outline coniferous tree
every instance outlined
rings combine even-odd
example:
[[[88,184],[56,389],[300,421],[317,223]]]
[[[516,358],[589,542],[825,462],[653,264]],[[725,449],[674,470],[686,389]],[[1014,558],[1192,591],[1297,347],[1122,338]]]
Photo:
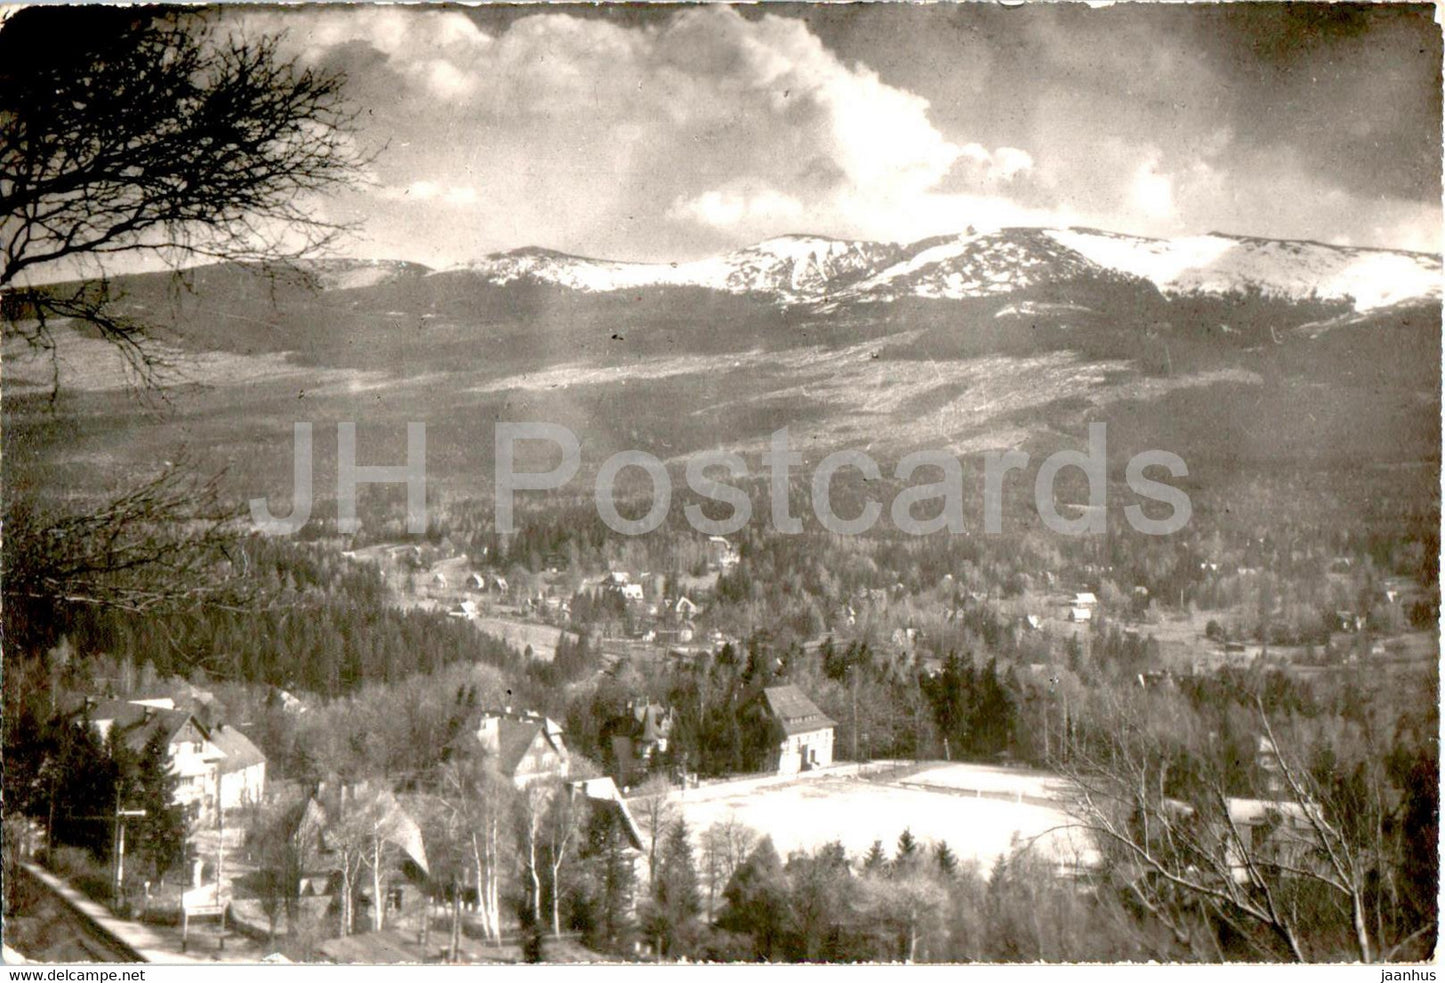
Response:
[[[728,905],[719,920],[720,927],[751,936],[754,958],[770,960],[781,956],[789,924],[789,883],[771,838],[765,836],[736,872],[723,894]]]
[[[920,855],[921,849],[910,828],[905,828],[898,838],[893,864],[896,869],[902,869],[909,868],[915,865]]]
[[[581,857],[585,878],[585,886],[573,920],[574,926],[582,929],[588,945],[602,951],[625,952],[633,933],[632,914],[636,875],[620,813],[612,809],[594,809],[588,818]]]
[[[159,728],[145,744],[137,759],[135,783],[136,806],[146,812],[135,824],[137,850],[148,862],[157,880],[162,879],[171,868],[183,859],[186,835],[186,823],[183,808],[174,801],[179,782],[170,761],[167,737]]]
[[[118,779],[113,761],[106,752],[98,733],[87,716],[76,722],[57,720],[57,756],[51,775],[53,794],[47,813],[53,817],[53,843],[85,847],[97,858],[109,857],[114,833],[113,817]]]
[[[935,859],[940,873],[946,877],[953,877],[957,872],[957,857],[944,841],[940,841],[935,848]]]
[[[875,839],[864,858],[862,866],[865,871],[872,872],[880,872],[886,868],[888,860],[880,840]]]
[[[663,844],[653,889],[648,920],[648,934],[656,941],[660,955],[674,958],[685,953],[695,933],[696,920],[701,908],[701,897],[689,833],[685,822],[679,819],[670,825]]]

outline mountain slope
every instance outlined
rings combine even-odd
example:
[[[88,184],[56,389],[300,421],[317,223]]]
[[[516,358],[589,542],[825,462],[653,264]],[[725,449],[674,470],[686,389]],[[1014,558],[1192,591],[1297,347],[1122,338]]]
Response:
[[[1407,301],[1440,297],[1441,266],[1439,257],[1391,250],[1347,248],[1306,241],[1274,240],[1213,234],[1169,240],[1157,240],[1086,229],[1046,230],[1047,237],[1102,266],[1149,280],[1163,292],[1176,294],[1199,293],[1221,295],[1256,291],[1265,296],[1301,300],[1349,301],[1360,312]]]
[[[525,248],[492,255],[441,271],[438,275],[474,274],[501,286],[522,279],[591,292],[607,292],[664,286],[697,287],[734,293],[766,293],[789,303],[820,297],[839,285],[868,273],[899,255],[900,246],[811,236],[782,236],[718,257],[683,263],[639,263],[592,259],[539,248]]]
[[[1085,281],[1149,284],[1167,296],[1250,296],[1347,304],[1357,311],[1440,297],[1441,264],[1438,256],[1389,250],[1339,247],[1310,242],[1235,237],[1215,234],[1163,240],[1084,229],[1007,228],[991,232],[939,237],[904,245],[797,235],[778,237],[721,256],[682,263],[634,263],[595,259],[533,248],[492,255],[433,275],[469,273],[496,285],[525,281],[599,293],[663,287],[693,287],[737,294],[756,294],[785,305],[847,301],[877,303],[908,297],[955,299],[996,296],[1045,284]]]

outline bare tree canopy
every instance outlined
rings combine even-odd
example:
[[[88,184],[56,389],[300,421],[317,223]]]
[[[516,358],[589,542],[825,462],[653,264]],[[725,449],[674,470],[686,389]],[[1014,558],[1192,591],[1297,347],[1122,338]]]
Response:
[[[108,259],[123,254],[176,266],[204,258],[261,264],[298,257],[323,245],[343,229],[318,211],[318,196],[354,180],[365,160],[354,139],[353,114],[342,101],[343,76],[307,68],[283,57],[277,36],[249,37],[198,12],[176,8],[32,8],[13,13],[0,24],[0,311],[5,338],[50,354],[56,367],[52,397],[60,390],[54,323],[72,323],[114,345],[143,389],[153,389],[166,355],[146,340],[147,324],[115,309],[105,284],[36,285],[66,275],[105,277]],[[216,574],[238,529],[214,482],[198,481],[174,465],[155,479],[91,511],[49,510],[16,502],[12,475],[5,527],[4,592],[7,628],[47,624],[58,605],[108,606],[135,611],[210,600],[236,587]]]
[[[277,37],[249,38],[208,25],[201,15],[143,8],[74,10],[32,7],[12,15],[0,30],[0,211],[5,218],[0,286],[12,285],[25,270],[68,259],[145,252],[241,260],[299,254],[322,244],[339,229],[308,207],[308,196],[333,189],[352,179],[361,160],[352,137],[353,116],[341,101],[342,76],[303,68],[279,55]]]
[[[223,562],[232,536],[227,527],[236,512],[220,500],[215,479],[202,482],[186,464],[170,466],[152,478],[92,511],[49,513],[27,498],[10,501],[5,526],[4,594],[6,602],[39,614],[52,605],[97,605],[139,611],[233,593],[237,586],[216,575],[215,564]]]

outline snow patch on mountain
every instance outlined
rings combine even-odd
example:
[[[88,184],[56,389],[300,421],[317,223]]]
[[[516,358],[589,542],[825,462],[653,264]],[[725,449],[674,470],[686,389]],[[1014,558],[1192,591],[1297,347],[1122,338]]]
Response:
[[[849,293],[859,299],[888,301],[905,296],[951,299],[1001,295],[1040,284],[1094,277],[1112,277],[1113,273],[1033,229],[1013,228],[979,234],[967,234],[941,243],[933,240],[906,259],[858,283]]]
[[[1311,242],[1244,238],[1214,234],[1167,240],[1151,239],[1083,229],[1058,229],[1045,233],[1061,244],[1100,265],[1147,279],[1165,293],[1239,293],[1257,290],[1265,295],[1291,299],[1351,300],[1356,311],[1366,311],[1407,301],[1440,297],[1441,267],[1440,257],[1396,251],[1339,247]]]
[[[1312,242],[1256,239],[1213,234],[1162,240],[1084,229],[1007,228],[925,240],[908,245],[798,235],[781,236],[720,256],[681,263],[643,263],[591,259],[534,247],[494,254],[441,273],[471,272],[499,285],[525,280],[586,292],[603,293],[661,287],[689,287],[763,296],[780,304],[856,301],[885,302],[905,297],[957,299],[1003,295],[1043,284],[1085,280],[1146,281],[1167,294],[1226,294],[1254,292],[1290,300],[1350,300],[1357,312],[1440,296],[1440,257],[1396,251],[1336,247]],[[384,276],[383,272],[358,270],[349,277]]]
[[[590,259],[548,250],[528,248],[495,254],[443,270],[441,274],[468,272],[479,274],[501,286],[522,278],[588,292],[607,292],[663,285],[700,285],[699,280],[716,280],[723,271],[711,260],[688,264],[654,264]]]
[[[322,290],[341,290],[360,289],[378,286],[410,276],[428,272],[428,268],[420,264],[395,260],[367,259],[327,259],[296,260],[291,263],[299,272],[308,277]]]
[[[902,250],[898,245],[810,236],[785,236],[763,241],[754,246],[728,254],[723,260],[731,269],[726,288],[734,292],[777,292],[786,300],[805,300],[816,299],[896,258]]]
[[[681,263],[638,263],[590,259],[542,249],[523,249],[489,256],[442,272],[468,271],[480,274],[501,285],[523,278],[589,292],[609,292],[658,286],[697,287],[736,293],[771,293],[787,303],[823,296],[834,284],[852,279],[899,255],[898,245],[834,239],[815,236],[781,236],[721,256]]]

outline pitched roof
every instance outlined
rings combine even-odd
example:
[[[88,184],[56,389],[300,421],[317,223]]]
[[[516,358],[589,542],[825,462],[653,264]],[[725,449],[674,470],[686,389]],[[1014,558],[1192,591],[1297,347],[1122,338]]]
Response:
[[[503,716],[498,725],[498,766],[502,773],[509,776],[515,775],[519,765],[543,727],[542,720],[520,720]]]
[[[583,780],[572,783],[572,788],[581,791],[594,807],[614,812],[629,843],[635,849],[641,851],[644,843],[641,832],[631,812],[612,778],[604,777]]]
[[[219,724],[211,730],[210,739],[226,756],[220,766],[221,774],[228,774],[246,769],[255,765],[266,763],[267,758],[242,732],[229,725]]]
[[[634,706],[633,713],[634,718],[641,726],[641,739],[645,742],[656,742],[667,738],[670,734],[673,722],[671,712],[666,708],[656,704],[648,703]]]
[[[532,713],[515,713],[508,711],[481,711],[478,725],[468,729],[475,734],[489,721],[494,721],[496,734],[494,749],[485,737],[483,743],[496,754],[496,763],[499,771],[509,777],[515,777],[518,769],[539,735],[565,761],[567,752],[560,738],[561,728],[543,716]]]
[[[793,684],[766,688],[763,694],[768,708],[787,736],[835,727],[835,721],[828,717],[806,696]]]
[[[107,700],[90,709],[88,716],[93,723],[110,721],[110,727],[117,731],[128,748],[139,753],[158,731],[163,733],[163,739],[169,744],[188,723],[194,723],[203,738],[207,736],[205,729],[195,722],[192,714],[185,710],[160,708],[118,700]]]

